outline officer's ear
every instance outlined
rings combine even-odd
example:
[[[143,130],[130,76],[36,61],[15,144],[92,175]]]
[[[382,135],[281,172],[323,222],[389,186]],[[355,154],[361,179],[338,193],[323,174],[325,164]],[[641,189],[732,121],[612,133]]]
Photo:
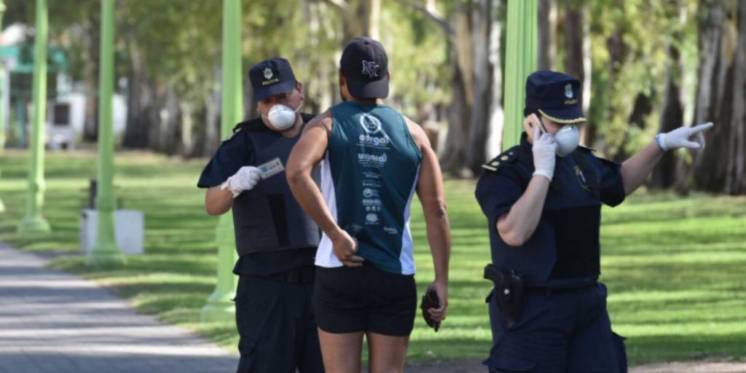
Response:
[[[529,118],[531,114],[529,114],[524,116],[524,119],[522,125],[524,131],[531,139],[533,132],[533,127],[530,118]]]
[[[538,127],[540,132],[547,132],[542,123],[541,124],[540,114],[531,112],[527,114],[524,118],[523,124],[523,128],[527,135],[529,140],[533,141],[534,129],[536,127]]]
[[[346,79],[342,72],[340,71],[339,70],[338,79],[338,84],[340,88],[344,86],[346,86]]]
[[[538,121],[538,117],[539,113],[537,112],[524,109],[524,113],[523,128],[527,133],[531,134],[533,133],[533,129],[534,123]]]
[[[296,86],[295,88],[298,92],[302,101],[305,99],[304,91],[304,87],[302,83],[298,81],[296,81]]]
[[[351,95],[349,93],[347,89],[347,85],[346,78],[342,73],[340,70],[338,77],[340,98],[344,101],[346,101],[350,100]]]

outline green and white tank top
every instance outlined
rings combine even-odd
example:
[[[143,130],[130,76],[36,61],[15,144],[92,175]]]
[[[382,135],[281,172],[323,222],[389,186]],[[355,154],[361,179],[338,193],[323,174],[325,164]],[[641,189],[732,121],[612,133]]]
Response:
[[[338,225],[358,241],[358,255],[382,270],[407,275],[414,274],[413,242],[409,224],[411,201],[417,185],[422,156],[409,131],[403,116],[389,106],[367,105],[351,102],[345,102],[332,107],[333,124],[325,157],[321,164],[321,191],[332,214]],[[343,266],[333,252],[331,239],[324,233],[320,242],[316,257],[316,265],[329,268]]]

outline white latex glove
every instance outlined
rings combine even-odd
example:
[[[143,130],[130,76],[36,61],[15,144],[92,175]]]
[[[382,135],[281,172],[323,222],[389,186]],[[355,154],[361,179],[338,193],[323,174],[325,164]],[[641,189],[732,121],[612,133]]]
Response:
[[[261,178],[261,172],[259,168],[251,166],[243,166],[235,174],[231,176],[221,185],[221,189],[226,190],[230,190],[234,198],[236,197],[244,191],[253,189]]]
[[[533,144],[532,148],[535,171],[534,171],[533,175],[540,175],[552,180],[555,168],[556,154],[557,143],[552,135],[541,131],[539,125],[533,125]]]
[[[691,127],[681,127],[666,133],[661,133],[656,136],[656,141],[661,150],[666,151],[678,148],[697,149],[703,148],[705,144],[704,137],[702,133],[713,126],[713,122],[709,122]],[[696,135],[696,137],[693,141],[689,138]]]

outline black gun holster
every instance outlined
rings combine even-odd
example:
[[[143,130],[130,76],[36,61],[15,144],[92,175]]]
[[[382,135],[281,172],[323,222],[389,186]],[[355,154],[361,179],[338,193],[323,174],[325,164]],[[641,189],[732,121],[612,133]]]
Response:
[[[512,270],[501,269],[489,263],[484,269],[484,278],[493,282],[494,286],[494,290],[493,295],[496,299],[496,303],[507,323],[508,327],[512,326],[520,317],[524,299],[524,280],[521,275]]]

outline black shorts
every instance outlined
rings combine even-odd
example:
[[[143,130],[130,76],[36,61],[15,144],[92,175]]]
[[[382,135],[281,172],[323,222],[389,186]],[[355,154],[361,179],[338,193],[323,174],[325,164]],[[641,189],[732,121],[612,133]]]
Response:
[[[355,268],[348,267],[330,268],[317,267],[313,297],[313,305],[318,328],[330,333],[347,333],[363,331],[394,336],[409,336],[413,328],[417,302],[417,291],[413,275],[404,275],[383,271],[370,264],[366,264],[361,267]]]

